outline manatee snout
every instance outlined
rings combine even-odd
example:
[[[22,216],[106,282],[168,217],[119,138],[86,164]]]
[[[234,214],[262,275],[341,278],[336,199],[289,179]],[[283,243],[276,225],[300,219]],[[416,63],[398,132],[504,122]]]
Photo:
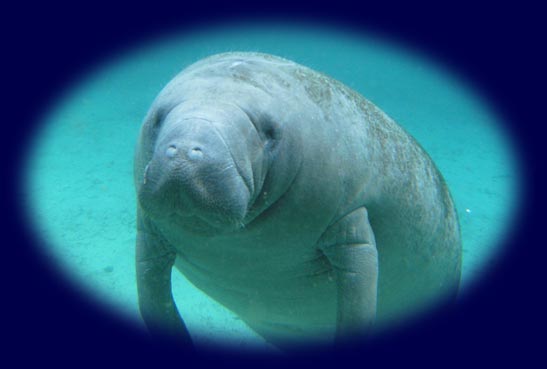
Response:
[[[202,147],[194,145],[192,148],[186,150],[186,159],[188,160],[197,161],[203,158]],[[173,143],[168,146],[165,152],[166,157],[173,159],[180,155],[180,147],[177,143]],[[185,151],[183,146],[182,151]]]
[[[215,228],[224,228],[240,224],[246,214],[251,194],[235,163],[231,150],[215,128],[208,124],[187,122],[187,124],[177,129],[167,130],[159,135],[157,140],[152,158],[145,168],[138,195],[140,204],[147,213],[154,218],[159,219],[176,216],[188,223],[190,229],[195,229],[197,224],[203,222]]]

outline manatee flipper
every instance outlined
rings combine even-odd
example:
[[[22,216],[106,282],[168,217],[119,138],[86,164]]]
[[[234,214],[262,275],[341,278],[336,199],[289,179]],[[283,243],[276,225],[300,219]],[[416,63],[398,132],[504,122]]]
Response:
[[[378,256],[373,232],[368,219],[367,209],[361,207],[348,214],[329,227],[320,242],[320,248],[328,259],[334,270],[337,289],[337,310],[336,341],[346,338],[353,333],[370,333],[376,314],[378,279]]]
[[[140,313],[151,335],[159,337],[169,336],[181,343],[187,345],[192,345],[191,338],[174,302],[171,286],[171,272],[176,256],[176,251],[154,232],[150,224],[140,214],[137,219],[136,262],[137,283]]]

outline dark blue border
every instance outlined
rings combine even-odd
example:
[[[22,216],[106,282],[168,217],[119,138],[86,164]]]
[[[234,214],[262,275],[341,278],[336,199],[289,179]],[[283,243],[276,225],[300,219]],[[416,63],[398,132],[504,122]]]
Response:
[[[541,236],[545,226],[545,206],[540,169],[545,169],[542,131],[545,119],[542,65],[538,51],[545,42],[540,39],[539,12],[520,3],[518,7],[460,2],[441,2],[437,5],[408,2],[404,6],[396,3],[355,5],[331,4],[331,8],[317,5],[276,2],[275,8],[257,8],[245,3],[218,5],[208,1],[203,7],[155,2],[103,4],[95,2],[56,5],[51,3],[14,5],[5,13],[10,22],[2,24],[2,34],[7,37],[2,55],[3,87],[2,157],[3,230],[2,277],[2,317],[8,324],[2,331],[8,354],[24,365],[55,363],[60,367],[78,365],[109,366],[143,366],[167,363],[183,366],[190,362],[224,366],[229,363],[279,366],[278,360],[256,357],[244,359],[236,355],[207,354],[198,359],[166,342],[153,344],[128,324],[90,304],[41,259],[33,246],[43,240],[36,239],[27,227],[21,204],[20,168],[34,130],[41,116],[65,88],[92,67],[116,52],[167,32],[240,17],[277,16],[320,20],[361,31],[375,31],[428,53],[467,78],[491,102],[507,123],[506,128],[517,144],[526,179],[523,206],[514,216],[515,229],[505,243],[507,253],[493,272],[455,309],[441,311],[402,333],[384,337],[367,346],[359,345],[332,353],[324,352],[291,359],[300,365],[346,365],[339,361],[354,361],[363,365],[383,364],[446,367],[452,366],[514,364],[525,366],[537,358],[540,343],[535,337],[545,332],[545,304],[542,300],[545,289],[545,241]]]

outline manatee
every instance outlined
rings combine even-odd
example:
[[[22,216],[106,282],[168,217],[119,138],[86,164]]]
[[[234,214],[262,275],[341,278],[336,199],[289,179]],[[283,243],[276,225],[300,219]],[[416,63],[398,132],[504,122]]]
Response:
[[[136,269],[140,312],[151,334],[171,335],[184,342],[192,342],[171,294],[171,272],[174,265],[191,283],[236,314],[246,324],[273,345],[288,350],[296,345],[334,342],[382,330],[456,297],[460,279],[461,244],[457,214],[445,181],[425,150],[387,115],[361,95],[332,78],[291,61],[262,53],[234,52],[210,56],[187,67],[164,87],[152,104],[142,124],[135,155],[134,179],[137,195]]]

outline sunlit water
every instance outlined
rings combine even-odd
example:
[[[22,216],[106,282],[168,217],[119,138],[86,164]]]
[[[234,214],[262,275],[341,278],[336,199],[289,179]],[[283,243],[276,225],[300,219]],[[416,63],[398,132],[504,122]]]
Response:
[[[463,242],[462,292],[469,290],[503,251],[498,249],[498,240],[507,232],[511,213],[516,209],[518,172],[510,143],[495,114],[477,94],[447,70],[403,47],[370,36],[351,34],[331,29],[282,24],[250,25],[239,24],[177,35],[151,42],[97,66],[67,91],[50,112],[35,139],[28,166],[28,211],[35,220],[35,230],[44,243],[45,255],[55,261],[68,277],[97,301],[120,310],[120,314],[142,324],[138,314],[134,259],[135,225],[135,196],[132,179],[133,152],[141,122],[152,101],[161,88],[184,67],[208,55],[228,51],[259,51],[282,56],[332,76],[359,92],[386,112],[416,138],[431,156],[446,179],[459,212]],[[204,295],[175,271],[174,277],[174,295],[187,325],[197,343],[214,342],[227,339],[239,346],[265,346],[263,340],[250,330],[233,314]]]

